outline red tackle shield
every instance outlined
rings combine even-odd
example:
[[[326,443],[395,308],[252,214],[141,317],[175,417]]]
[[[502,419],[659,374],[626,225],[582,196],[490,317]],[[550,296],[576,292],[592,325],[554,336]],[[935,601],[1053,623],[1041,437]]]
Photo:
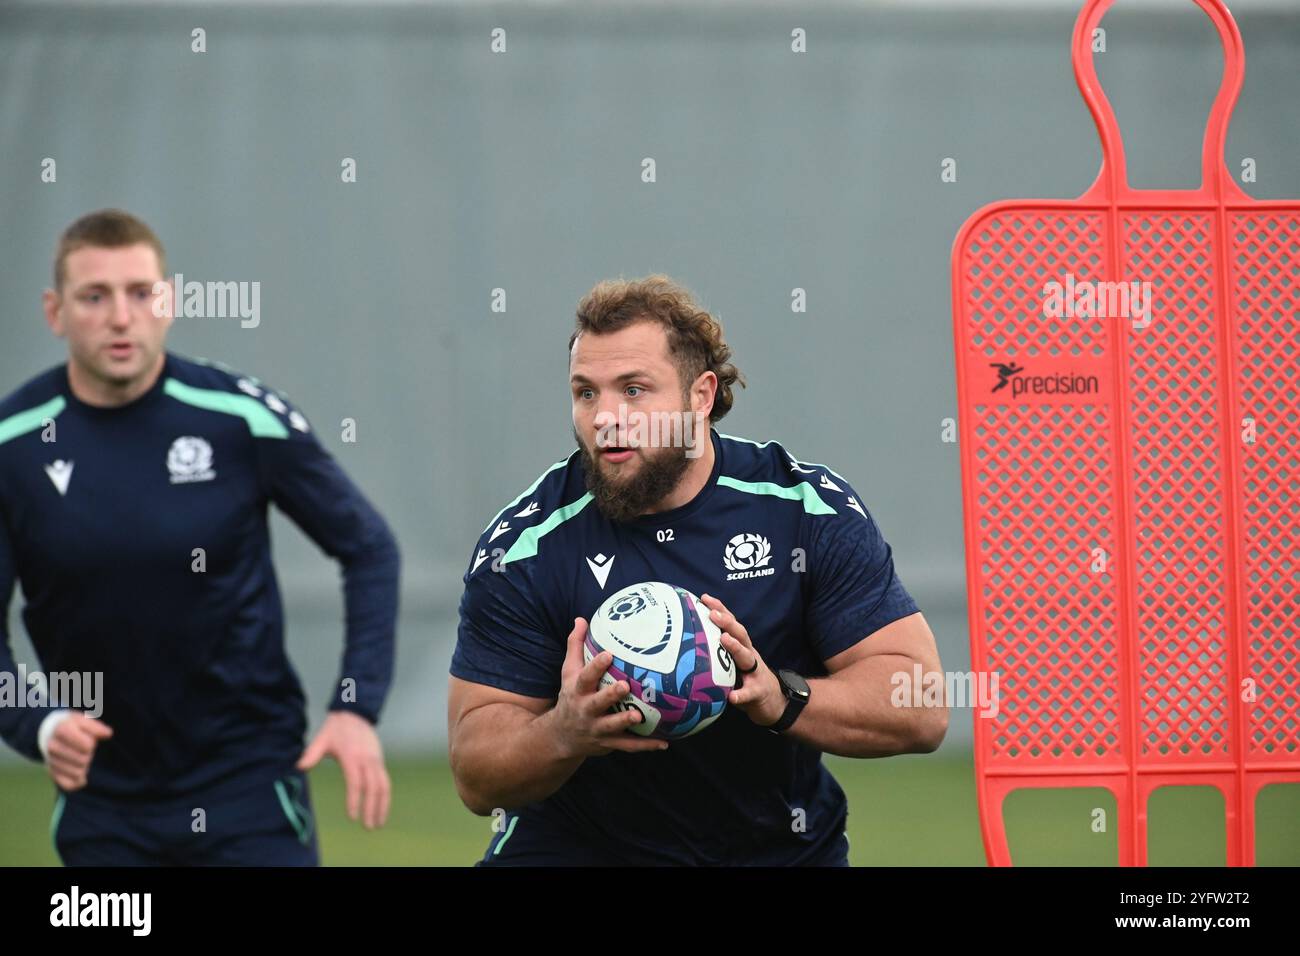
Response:
[[[1201,187],[1193,191],[1137,190],[1128,186],[1122,137],[1093,67],[1091,37],[1113,0],[1088,0],[1076,22],[1072,43],[1075,77],[1100,133],[1103,157],[1098,179],[1077,201],[1004,200],[977,211],[958,232],[951,261],[969,624],[974,669],[999,676],[997,709],[975,710],[975,759],[982,832],[990,864],[1011,864],[1002,812],[1005,795],[1020,787],[1105,787],[1117,801],[1120,865],[1147,864],[1147,801],[1158,786],[1193,784],[1217,787],[1226,805],[1227,864],[1254,865],[1254,803],[1264,785],[1300,779],[1300,202],[1256,202],[1237,187],[1224,162],[1225,137],[1245,73],[1239,29],[1221,0],[1194,0],[1218,27],[1225,50],[1225,74],[1203,140]]]

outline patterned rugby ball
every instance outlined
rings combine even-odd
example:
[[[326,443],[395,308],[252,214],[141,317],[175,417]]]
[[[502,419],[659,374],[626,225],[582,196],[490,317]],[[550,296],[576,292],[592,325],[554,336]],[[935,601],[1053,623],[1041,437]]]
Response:
[[[614,709],[620,711],[632,707],[641,711],[645,720],[628,728],[636,734],[665,739],[679,739],[695,734],[719,718],[735,683],[735,666],[721,642],[721,630],[710,620],[708,608],[687,590],[660,582],[647,582],[622,589],[605,601],[590,621],[584,648],[584,662],[588,662],[602,651],[609,650],[615,659],[601,681],[603,687],[625,679],[631,691]]]

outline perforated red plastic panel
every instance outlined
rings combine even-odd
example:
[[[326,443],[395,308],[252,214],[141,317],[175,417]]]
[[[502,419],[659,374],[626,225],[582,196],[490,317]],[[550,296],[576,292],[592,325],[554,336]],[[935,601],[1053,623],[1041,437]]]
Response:
[[[983,835],[990,864],[1010,865],[1002,808],[1005,795],[1019,787],[1104,786],[1116,796],[1120,865],[1146,865],[1147,798],[1160,785],[1213,785],[1225,799],[1228,865],[1254,865],[1254,799],[1267,784],[1300,779],[1300,202],[1256,202],[1238,188],[1222,160],[1230,116],[1245,75],[1238,27],[1221,0],[1195,0],[1217,26],[1225,47],[1225,75],[1205,133],[1201,189],[1184,191],[1133,190],[1128,185],[1122,139],[1092,62],[1091,37],[1113,0],[1089,0],[1076,22],[1072,47],[1076,78],[1102,137],[1103,163],[1096,181],[1078,201],[1002,201],[975,212],[958,233],[953,254],[954,321],[971,647],[975,669],[1000,674],[997,716],[975,716],[976,768]]]

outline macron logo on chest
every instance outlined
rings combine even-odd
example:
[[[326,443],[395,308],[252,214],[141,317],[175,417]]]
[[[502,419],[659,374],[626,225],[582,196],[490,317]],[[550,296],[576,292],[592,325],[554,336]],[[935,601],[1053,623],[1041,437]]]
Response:
[[[590,570],[602,589],[605,587],[615,556],[607,556],[599,552],[594,558],[590,557],[586,558]]]
[[[56,460],[55,462],[45,465],[44,470],[60,496],[66,496],[73,470],[74,463],[70,461]]]

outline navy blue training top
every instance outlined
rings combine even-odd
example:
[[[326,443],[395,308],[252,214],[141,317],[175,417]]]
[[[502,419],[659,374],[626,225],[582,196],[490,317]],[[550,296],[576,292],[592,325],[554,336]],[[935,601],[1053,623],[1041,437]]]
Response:
[[[466,576],[451,674],[461,679],[536,698],[555,699],[573,618],[590,619],[606,598],[628,585],[657,580],[718,597],[744,626],[770,669],[790,668],[806,676],[825,676],[824,662],[886,625],[919,610],[894,570],[891,549],[856,492],[843,477],[824,466],[797,461],[776,441],[761,444],[711,431],[716,463],[707,484],[693,500],[679,508],[618,523],[605,519],[586,490],[579,451],[553,466],[488,524],[475,547]],[[821,761],[821,752],[755,725],[739,708],[728,708],[713,725],[663,751],[590,757],[551,797],[517,808],[519,828],[553,836],[558,847],[577,841],[630,864],[794,864],[822,858],[844,831],[847,809],[845,794]],[[744,548],[746,568],[728,560],[728,544],[745,536],[759,544]]]
[[[306,727],[303,690],[284,651],[282,601],[272,563],[267,507],[272,501],[343,567],[346,639],[340,676],[330,707],[377,721],[392,676],[399,573],[398,547],[387,526],[316,438],[304,416],[270,388],[233,370],[168,354],[157,384],[130,404],[106,409],[84,404],[69,389],[66,365],[32,379],[0,403],[0,599],[7,610],[15,579],[22,583],[24,622],[44,672],[102,672],[102,719],[115,733],[97,746],[84,793],[107,798],[157,800],[230,786],[291,768],[301,754]],[[37,731],[49,707],[0,707],[0,735],[19,752],[38,760]],[[16,669],[0,613],[0,673]]]

